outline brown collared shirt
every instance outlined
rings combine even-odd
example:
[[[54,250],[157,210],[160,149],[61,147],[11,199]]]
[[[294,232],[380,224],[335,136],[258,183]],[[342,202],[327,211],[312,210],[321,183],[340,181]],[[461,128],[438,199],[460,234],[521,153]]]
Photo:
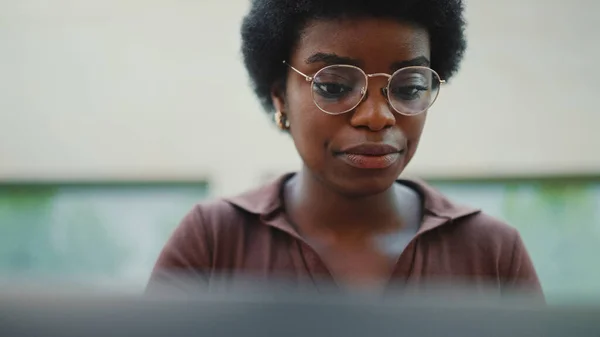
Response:
[[[207,286],[226,275],[227,280],[243,279],[250,276],[253,280],[267,280],[284,276],[287,281],[319,289],[325,280],[335,282],[331,273],[319,256],[286,219],[282,196],[282,189],[285,182],[293,174],[286,174],[273,182],[235,197],[197,204],[185,217],[169,239],[159,256],[151,277],[151,281],[170,273],[186,273],[194,276],[194,280]],[[490,286],[502,293],[510,289],[524,290],[543,298],[539,280],[529,255],[517,230],[477,209],[456,205],[423,181],[403,181],[419,191],[423,198],[423,217],[419,229],[402,251],[392,274],[390,285],[402,284],[416,286],[429,283],[457,281],[475,288],[489,289]]]

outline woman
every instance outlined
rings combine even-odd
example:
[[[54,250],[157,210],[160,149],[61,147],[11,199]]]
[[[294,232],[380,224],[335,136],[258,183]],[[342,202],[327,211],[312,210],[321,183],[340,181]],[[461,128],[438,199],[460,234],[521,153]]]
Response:
[[[456,71],[465,49],[462,0],[335,0],[254,0],[242,26],[243,57],[257,95],[266,110],[274,114],[276,125],[291,136],[303,161],[302,169],[297,173],[284,175],[272,183],[239,196],[197,205],[184,219],[160,254],[152,278],[156,280],[164,273],[188,272],[209,285],[224,276],[229,281],[250,277],[268,280],[283,277],[288,281],[319,288],[330,281],[340,288],[384,291],[397,284],[411,285],[417,288],[431,282],[467,282],[480,288],[491,286],[502,293],[515,288],[541,295],[541,287],[529,256],[517,230],[474,209],[457,205],[421,181],[396,180],[415,154],[429,108],[435,101],[442,83]]]

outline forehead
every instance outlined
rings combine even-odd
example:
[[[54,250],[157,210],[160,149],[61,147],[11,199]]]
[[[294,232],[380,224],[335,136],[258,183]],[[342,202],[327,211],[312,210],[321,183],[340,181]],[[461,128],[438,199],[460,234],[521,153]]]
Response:
[[[295,65],[303,65],[308,58],[317,53],[329,53],[360,60],[365,70],[383,71],[382,67],[387,71],[390,64],[401,61],[408,60],[421,56],[429,58],[430,54],[430,46],[428,33],[425,29],[415,25],[387,19],[365,18],[358,19],[345,19],[315,20],[308,22],[299,38],[291,58]]]

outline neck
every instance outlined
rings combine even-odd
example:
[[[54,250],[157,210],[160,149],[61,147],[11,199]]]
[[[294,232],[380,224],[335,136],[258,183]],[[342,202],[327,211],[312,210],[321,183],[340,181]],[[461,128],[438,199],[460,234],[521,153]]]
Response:
[[[343,195],[326,185],[311,174],[307,169],[303,169],[286,184],[284,193],[287,212],[291,220],[303,231],[319,231],[323,230],[344,235],[361,235],[398,229],[401,225],[401,217],[398,197],[394,185],[379,194],[360,197]]]

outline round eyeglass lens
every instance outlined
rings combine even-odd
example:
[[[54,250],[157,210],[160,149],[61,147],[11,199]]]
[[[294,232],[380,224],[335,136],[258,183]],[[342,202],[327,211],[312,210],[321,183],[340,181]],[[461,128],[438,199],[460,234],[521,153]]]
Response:
[[[367,82],[367,78],[364,72],[358,68],[348,65],[334,65],[323,68],[313,76],[312,89],[312,94],[315,104],[323,111],[330,114],[339,114],[347,112],[355,108],[363,99]]]
[[[436,72],[426,67],[408,67],[399,70],[392,75],[387,92],[390,104],[397,112],[407,115],[414,115],[422,112],[428,109],[435,101],[438,95],[441,81]]]

